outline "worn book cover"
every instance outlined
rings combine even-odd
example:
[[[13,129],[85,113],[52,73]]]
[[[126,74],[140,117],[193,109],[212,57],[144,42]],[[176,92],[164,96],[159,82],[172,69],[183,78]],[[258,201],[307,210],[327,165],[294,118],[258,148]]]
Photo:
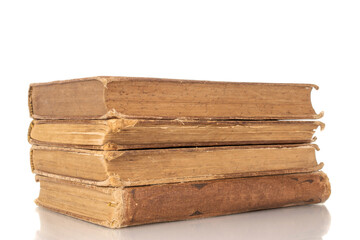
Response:
[[[183,182],[240,177],[284,174],[289,173],[312,172],[322,168],[323,163],[318,164],[316,159],[315,152],[318,148],[315,144],[305,144],[299,145],[264,145],[242,146],[216,147],[186,148],[160,149],[138,150],[110,151],[83,150],[77,149],[33,146],[31,152],[31,165],[34,173],[50,177],[100,186],[136,186]]]
[[[269,239],[269,236],[276,236],[276,240],[321,240],[323,236],[327,234],[331,221],[331,217],[326,207],[321,204],[315,204],[295,207],[282,208],[264,211],[253,212],[250,214],[235,214],[218,218],[212,218],[202,219],[198,221],[182,221],[163,224],[155,224],[149,225],[139,228],[128,228],[117,231],[92,224],[52,212],[45,208],[38,208],[36,209],[40,219],[40,230],[37,232],[35,240],[61,240],[65,239],[78,240],[97,240],[101,239],[112,240],[139,240],[148,239],[150,234],[153,239],[162,240],[168,240],[170,236],[178,236],[182,239],[194,239],[203,237],[205,233],[213,239],[222,239],[227,235],[231,239]]]
[[[187,120],[152,120],[130,119],[111,119],[109,120],[34,120],[31,124],[29,130],[29,139],[30,143],[38,145],[105,150],[137,149],[150,148],[183,147],[244,145],[253,144],[276,144],[299,143],[309,143],[315,140],[314,134],[317,128],[323,129],[325,125],[321,122],[317,121],[209,121]]]
[[[318,203],[326,201],[330,194],[330,185],[326,174],[322,172],[314,172],[312,173],[288,174],[282,175],[199,181],[193,182],[132,187],[100,187],[52,178],[37,176],[37,180],[40,181],[40,194],[36,203],[54,211],[107,227],[114,228],[158,222],[182,220],[196,218],[231,214],[248,211]]]
[[[313,88],[318,89],[316,85],[308,84],[245,83],[233,82],[200,81],[133,77],[110,77],[104,76],[36,84],[31,84],[29,91],[29,107],[31,116],[36,119],[92,119],[125,118],[176,119],[221,119],[225,120],[234,119],[250,119],[254,120],[269,119],[316,119],[321,117],[323,113],[317,114],[311,104],[311,92]]]

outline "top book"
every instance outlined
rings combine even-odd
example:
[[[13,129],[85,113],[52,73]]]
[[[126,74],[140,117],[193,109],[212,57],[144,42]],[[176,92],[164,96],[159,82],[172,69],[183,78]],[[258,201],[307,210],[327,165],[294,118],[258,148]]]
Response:
[[[317,119],[322,117],[323,112],[317,115],[311,104],[311,90],[318,87],[312,84],[287,84],[222,82],[166,79],[130,77],[92,77],[62,81],[58,81],[46,83],[31,84],[29,91],[29,106],[31,117],[38,119],[97,119],[120,118],[169,119],[192,119],[197,120],[201,119],[214,120],[255,120],[278,119]]]

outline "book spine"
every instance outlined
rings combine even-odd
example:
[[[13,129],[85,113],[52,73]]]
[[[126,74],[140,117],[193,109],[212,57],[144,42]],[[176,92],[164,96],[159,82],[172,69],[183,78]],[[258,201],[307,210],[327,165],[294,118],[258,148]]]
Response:
[[[326,201],[330,195],[330,184],[328,178],[324,172],[315,172],[313,173],[281,175],[271,176],[242,178],[221,180],[158,185],[139,187],[133,187],[125,188],[123,202],[125,208],[122,217],[122,227],[127,226],[158,222],[182,220],[196,218],[231,214],[256,210],[319,203]]]
[[[29,113],[30,117],[33,117],[33,107],[32,92],[32,86],[30,86],[28,92],[28,103]]]

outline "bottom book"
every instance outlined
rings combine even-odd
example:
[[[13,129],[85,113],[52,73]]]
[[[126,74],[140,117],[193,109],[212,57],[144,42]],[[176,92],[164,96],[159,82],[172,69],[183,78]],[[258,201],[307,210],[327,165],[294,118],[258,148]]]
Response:
[[[35,203],[57,212],[97,224],[112,228],[117,228],[150,223],[181,220],[231,214],[256,210],[325,202],[330,194],[330,185],[326,174],[322,172],[314,172],[312,173],[292,174],[269,176],[240,178],[194,182],[153,185],[121,188],[111,187],[101,187],[40,176],[35,177],[40,183],[40,194]]]
[[[36,210],[39,216],[40,223],[40,227],[35,236],[35,240],[100,240],[137,240],[152,239],[161,240],[200,239],[213,240],[217,239],[236,240],[240,239],[295,240],[322,240],[322,236],[326,235],[331,225],[331,217],[329,212],[324,204],[313,204],[311,205],[299,206],[260,211],[209,218],[204,218],[191,221],[183,221],[171,222],[163,224],[149,224],[142,227],[128,228],[124,228],[119,231],[92,224],[52,212],[39,206]]]

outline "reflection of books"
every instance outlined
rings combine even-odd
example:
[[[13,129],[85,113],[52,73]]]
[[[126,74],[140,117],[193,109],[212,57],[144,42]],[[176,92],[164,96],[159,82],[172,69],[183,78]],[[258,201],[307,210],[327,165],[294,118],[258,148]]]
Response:
[[[136,227],[114,230],[91,224],[59,214],[49,211],[43,208],[36,208],[40,218],[40,229],[37,233],[35,240],[46,240],[69,239],[78,240],[82,239],[93,240],[123,239],[128,240],[147,239],[151,238],[160,240],[165,239],[248,239],[265,239],[288,240],[313,239],[321,239],[328,231],[330,224],[330,214],[324,205],[308,205],[306,206],[290,207],[286,208],[262,211],[211,218],[148,225]]]

